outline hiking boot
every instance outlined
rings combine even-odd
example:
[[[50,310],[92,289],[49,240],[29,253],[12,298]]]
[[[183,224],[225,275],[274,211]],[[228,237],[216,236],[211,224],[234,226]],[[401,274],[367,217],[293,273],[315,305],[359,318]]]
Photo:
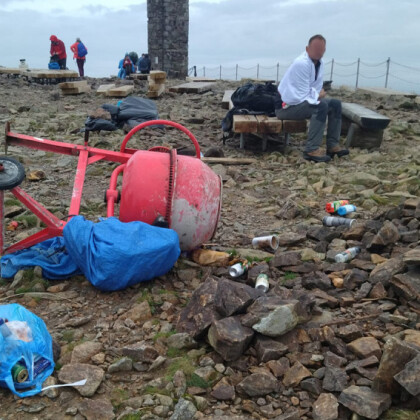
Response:
[[[315,150],[310,152],[304,152],[303,154],[303,158],[310,161],[319,162],[328,162],[331,160],[331,156],[326,155],[322,149],[319,148]]]
[[[342,149],[338,144],[331,149],[327,151],[327,153],[332,159],[336,155],[340,158],[344,156],[349,155],[349,150],[347,149]]]

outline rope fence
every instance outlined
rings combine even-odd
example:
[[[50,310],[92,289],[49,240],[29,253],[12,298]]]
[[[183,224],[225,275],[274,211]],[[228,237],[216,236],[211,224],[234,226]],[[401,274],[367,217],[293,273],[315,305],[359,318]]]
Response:
[[[401,82],[405,83],[402,89],[406,90],[413,89],[419,90],[420,82],[420,67],[411,66],[399,63],[389,59],[376,63],[363,62],[359,57],[357,60],[349,63],[338,62],[333,59],[324,63],[324,79],[328,78],[335,81],[339,80],[343,84],[353,84],[357,88],[362,79],[373,81],[379,86],[389,88],[389,79],[393,80],[392,86],[401,86]],[[274,81],[278,83],[290,64],[278,64],[271,66],[264,66],[259,64],[250,67],[234,66],[221,66],[223,65],[209,67],[205,66],[200,67],[196,66],[192,66],[189,70],[189,75],[197,77],[231,80],[240,80],[243,78],[253,78]],[[336,68],[342,68],[343,72]]]

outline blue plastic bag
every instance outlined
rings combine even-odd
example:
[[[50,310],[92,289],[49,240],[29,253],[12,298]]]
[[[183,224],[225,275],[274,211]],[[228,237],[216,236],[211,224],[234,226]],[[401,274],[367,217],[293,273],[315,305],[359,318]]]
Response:
[[[52,339],[43,320],[19,304],[9,304],[7,305],[0,305],[0,318],[7,319],[10,321],[22,321],[26,322],[31,332],[32,340],[28,342],[17,339],[5,338],[0,333],[0,386],[9,388],[15,394],[20,397],[26,397],[35,395],[41,392],[43,382],[52,374],[54,367],[52,343]],[[27,381],[20,383],[14,383],[12,375],[12,367],[22,359],[24,360],[29,376]],[[34,375],[34,359],[37,355],[47,360],[50,364],[44,370],[37,375]]]
[[[177,234],[174,230],[157,227],[138,221],[124,223],[113,217],[94,223],[85,219],[81,216],[75,216],[65,226],[63,233],[66,248],[69,254],[88,280],[96,287],[104,291],[111,291],[120,290],[140,282],[149,280],[167,273],[174,265],[180,254],[179,239]]]

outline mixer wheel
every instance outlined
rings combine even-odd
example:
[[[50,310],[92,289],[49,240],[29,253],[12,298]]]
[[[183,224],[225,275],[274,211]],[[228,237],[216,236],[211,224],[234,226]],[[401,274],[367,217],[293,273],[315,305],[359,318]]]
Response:
[[[16,187],[21,184],[25,177],[25,171],[23,165],[19,162],[13,158],[1,156],[0,159],[0,190],[10,190]]]

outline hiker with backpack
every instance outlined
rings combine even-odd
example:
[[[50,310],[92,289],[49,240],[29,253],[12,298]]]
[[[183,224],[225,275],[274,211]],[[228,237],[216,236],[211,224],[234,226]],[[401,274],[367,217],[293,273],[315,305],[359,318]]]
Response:
[[[143,53],[141,57],[138,62],[138,68],[142,75],[143,74],[148,74],[150,73],[151,65],[151,61],[148,55],[149,54]]]
[[[51,62],[56,61],[58,64],[60,69],[65,70],[66,68],[66,62],[67,56],[65,46],[63,42],[64,41],[59,40],[55,35],[51,35],[50,37],[51,45],[50,50]]]
[[[86,47],[85,46],[82,42],[80,38],[76,38],[76,42],[70,46],[71,51],[74,53],[74,59],[76,59],[80,77],[84,77],[84,65],[86,60],[86,56],[88,52]]]
[[[118,74],[118,78],[124,79],[129,76],[130,76],[131,73],[135,73],[135,67],[128,53],[126,53],[123,59],[120,60],[118,67],[120,70]]]
[[[297,120],[310,119],[308,136],[303,155],[304,159],[316,162],[328,162],[335,156],[341,157],[350,154],[347,149],[342,148],[339,144],[341,129],[341,102],[336,99],[326,98],[323,83],[324,64],[322,58],[326,49],[326,39],[321,35],[315,35],[310,38],[305,52],[294,60],[286,72],[279,85],[278,90],[280,94],[282,103],[276,110],[277,118],[283,120]],[[326,124],[327,126],[326,153],[320,148]]]

